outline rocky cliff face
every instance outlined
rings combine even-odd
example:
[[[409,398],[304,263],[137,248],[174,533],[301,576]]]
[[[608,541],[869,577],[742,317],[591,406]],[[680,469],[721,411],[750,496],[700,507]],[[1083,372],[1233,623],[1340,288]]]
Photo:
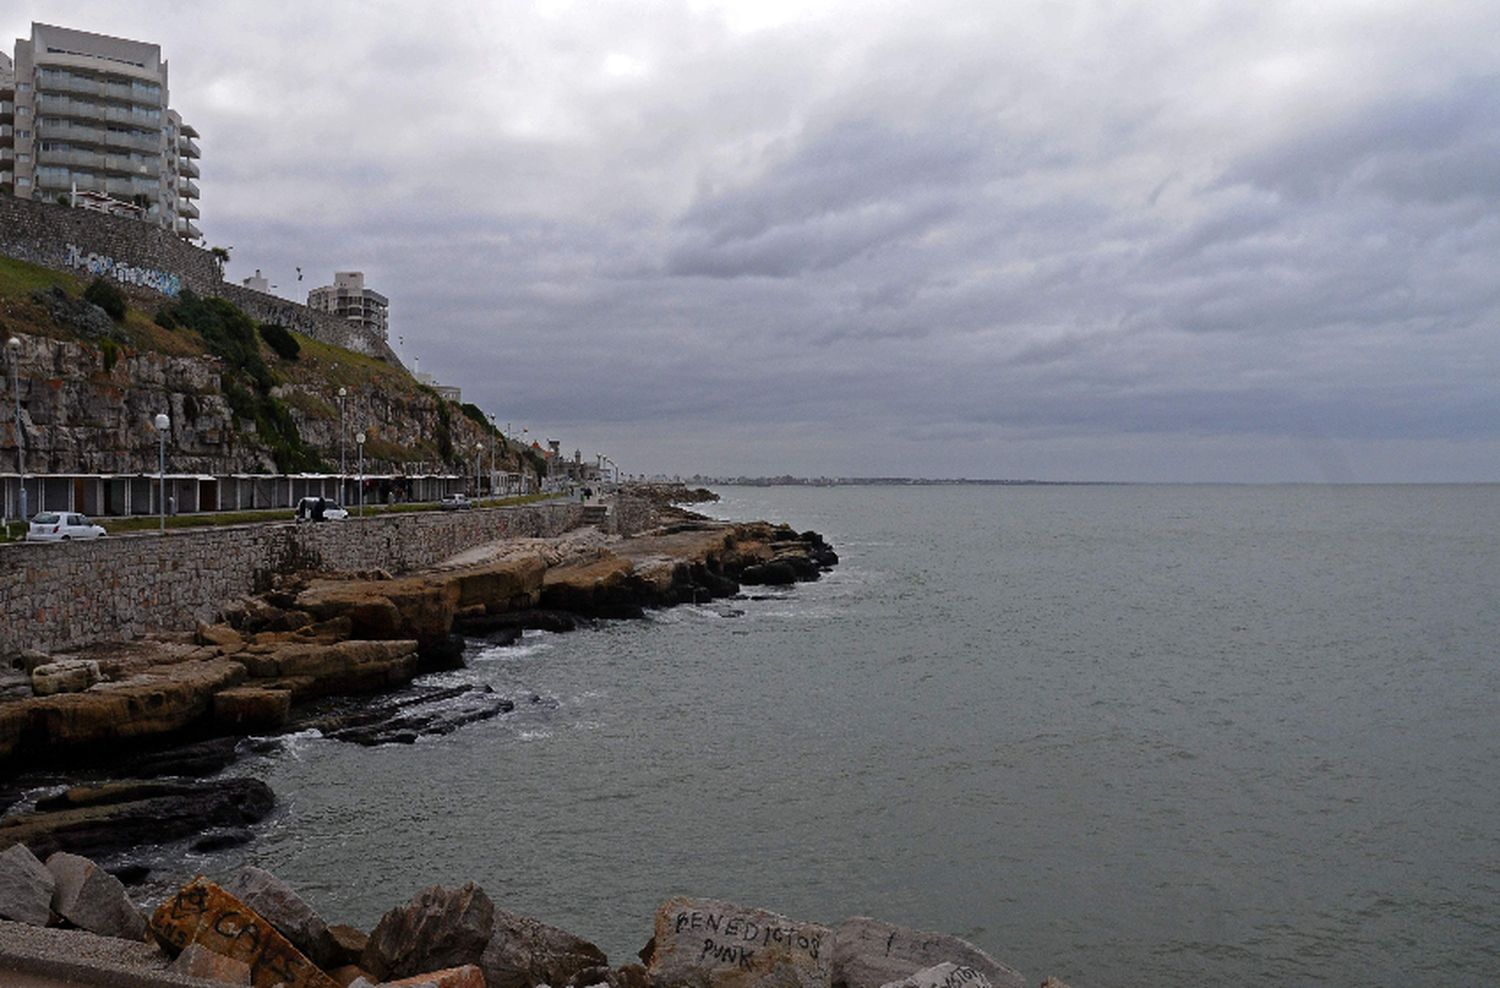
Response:
[[[152,424],[155,414],[166,412],[172,421],[167,446],[169,472],[209,474],[278,473],[271,442],[261,435],[254,421],[237,417],[225,393],[222,360],[213,356],[179,356],[111,344],[69,341],[14,332],[21,344],[16,357],[28,473],[155,473],[158,463],[158,436]],[[394,390],[377,380],[351,387],[345,403],[346,451],[349,471],[355,470],[357,432],[366,432],[365,462],[369,473],[418,469],[466,474],[473,471],[473,445],[483,446],[485,470],[489,468],[490,437],[453,405],[420,388]],[[315,367],[299,369],[297,379],[278,386],[272,392],[285,406],[300,435],[332,473],[339,469],[340,418],[335,380],[318,380]],[[15,420],[11,368],[7,359],[0,422],[0,470],[14,470]],[[515,457],[496,441],[496,468],[515,469]]]

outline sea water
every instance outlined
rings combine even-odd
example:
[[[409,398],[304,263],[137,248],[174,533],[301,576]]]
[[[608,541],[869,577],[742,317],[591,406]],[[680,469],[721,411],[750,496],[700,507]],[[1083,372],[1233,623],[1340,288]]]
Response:
[[[515,713],[414,744],[364,748],[307,735],[235,769],[265,778],[281,802],[251,846],[182,860],[181,868],[219,873],[253,862],[288,880],[329,918],[365,926],[427,884],[477,881],[499,905],[590,937],[622,964],[650,937],[653,909],[671,895],[711,896],[827,923],[855,914],[966,936],[1035,982],[1052,973],[1079,987],[1210,984],[1439,985],[1495,983],[1500,963],[1500,487],[927,486],[723,489],[716,516],[773,519],[824,533],[844,561],[820,581],[560,635],[529,632],[516,647],[471,647],[468,668],[429,681],[483,683],[522,702]]]

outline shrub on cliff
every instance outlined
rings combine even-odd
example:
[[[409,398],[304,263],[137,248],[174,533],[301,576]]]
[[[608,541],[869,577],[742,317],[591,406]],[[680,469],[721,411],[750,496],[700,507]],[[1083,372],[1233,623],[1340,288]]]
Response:
[[[300,346],[295,338],[283,327],[277,324],[266,323],[261,325],[259,331],[262,339],[282,358],[289,361],[299,359]]]
[[[126,317],[127,301],[123,293],[117,286],[101,277],[96,277],[83,292],[83,298],[104,310],[114,322],[122,322]]]

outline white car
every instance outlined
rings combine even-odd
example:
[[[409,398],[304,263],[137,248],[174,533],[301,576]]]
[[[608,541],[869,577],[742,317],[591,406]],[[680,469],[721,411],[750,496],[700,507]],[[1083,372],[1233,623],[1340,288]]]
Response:
[[[333,500],[314,496],[301,498],[298,503],[295,516],[297,521],[314,521],[318,520],[333,521],[340,521],[348,518],[348,511]]]
[[[30,541],[62,541],[95,539],[106,535],[106,530],[101,526],[91,523],[87,517],[81,514],[66,512],[60,513],[40,512],[31,519],[26,539]]]
[[[464,494],[458,493],[445,495],[441,498],[440,505],[443,510],[450,510],[469,509],[473,507],[473,502]]]

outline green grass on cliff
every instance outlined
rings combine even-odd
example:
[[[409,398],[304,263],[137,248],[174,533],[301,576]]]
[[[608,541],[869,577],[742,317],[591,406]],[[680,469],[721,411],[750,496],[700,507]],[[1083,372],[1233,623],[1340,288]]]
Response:
[[[300,349],[298,359],[286,360],[265,343],[259,332],[239,333],[228,348],[218,323],[255,323],[237,309],[222,313],[216,300],[191,300],[186,292],[182,299],[150,301],[132,294],[122,327],[128,349],[184,357],[217,356],[226,361],[225,393],[239,418],[255,421],[258,438],[282,469],[315,468],[338,452],[304,447],[290,413],[293,409],[306,420],[334,420],[337,416],[337,390],[342,385],[353,395],[379,395],[393,400],[398,413],[402,402],[416,408],[436,403],[440,422],[435,434],[409,448],[371,432],[366,455],[384,463],[447,462],[461,473],[456,446],[489,439],[493,429],[479,409],[442,402],[431,389],[418,383],[404,368],[292,332]],[[0,255],[0,331],[78,342],[98,349],[99,342],[82,339],[69,327],[56,324],[43,306],[30,299],[33,292],[58,287],[78,298],[85,284],[80,277]],[[544,465],[516,444],[506,442],[496,445],[504,469],[525,469],[540,476]],[[183,307],[222,318],[201,320],[216,338],[212,340],[180,319]],[[156,317],[164,311],[176,315],[159,324]],[[106,368],[118,358],[106,357]]]

